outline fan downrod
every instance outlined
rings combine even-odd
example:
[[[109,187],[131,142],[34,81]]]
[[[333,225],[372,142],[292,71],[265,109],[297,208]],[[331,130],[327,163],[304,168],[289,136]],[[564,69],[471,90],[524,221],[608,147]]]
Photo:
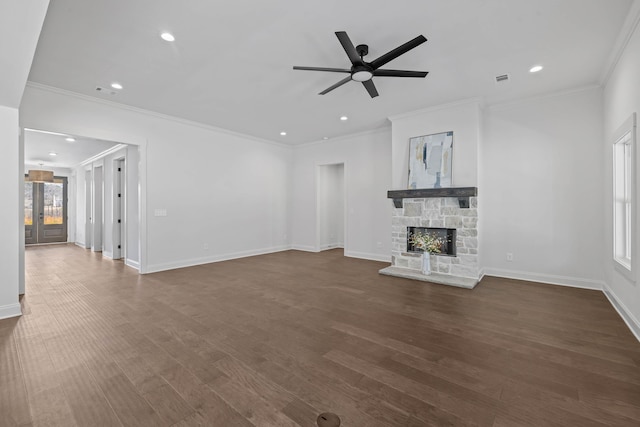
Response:
[[[362,58],[367,55],[369,51],[368,47],[369,46],[365,44],[361,44],[357,46],[356,45],[356,50],[359,56]]]

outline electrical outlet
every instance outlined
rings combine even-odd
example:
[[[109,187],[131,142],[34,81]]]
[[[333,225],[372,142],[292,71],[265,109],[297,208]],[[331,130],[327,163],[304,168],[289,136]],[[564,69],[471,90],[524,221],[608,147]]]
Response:
[[[377,248],[381,248],[382,246],[382,242],[378,241],[377,243],[376,241],[376,246]]]
[[[203,245],[203,249],[206,250],[210,249],[209,248],[209,247],[208,243],[204,243]]]
[[[506,261],[510,262],[513,261],[513,253],[506,253]]]

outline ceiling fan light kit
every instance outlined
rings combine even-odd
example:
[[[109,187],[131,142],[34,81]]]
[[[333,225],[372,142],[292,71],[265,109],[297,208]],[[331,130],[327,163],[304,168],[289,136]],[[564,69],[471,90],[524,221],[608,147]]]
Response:
[[[369,79],[370,81],[373,76],[373,72],[363,67],[364,68],[353,72],[351,76],[352,80],[360,82],[368,81]]]
[[[364,56],[368,55],[368,46],[363,44],[359,45],[355,47],[345,31],[339,31],[335,33],[342,46],[350,60],[352,65],[350,69],[318,67],[294,66],[293,70],[321,71],[326,72],[347,73],[351,75],[343,79],[318,94],[323,95],[351,81],[361,82],[369,94],[373,98],[379,95],[372,80],[373,76],[388,77],[405,77],[424,78],[429,73],[424,71],[393,70],[379,68],[412,49],[427,41],[425,37],[421,35],[398,47],[370,62],[364,61]]]

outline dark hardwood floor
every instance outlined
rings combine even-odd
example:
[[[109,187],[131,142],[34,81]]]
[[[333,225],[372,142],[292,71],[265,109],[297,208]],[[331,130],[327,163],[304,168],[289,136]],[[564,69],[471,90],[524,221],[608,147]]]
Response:
[[[344,258],[340,249],[316,254],[291,251],[141,276],[128,267],[72,245],[32,247],[26,250],[27,292],[22,299],[24,316],[0,321],[0,426],[314,426],[317,415],[327,411],[339,414],[343,426],[640,426],[640,346],[601,292],[487,277],[473,291],[378,275],[384,263]]]

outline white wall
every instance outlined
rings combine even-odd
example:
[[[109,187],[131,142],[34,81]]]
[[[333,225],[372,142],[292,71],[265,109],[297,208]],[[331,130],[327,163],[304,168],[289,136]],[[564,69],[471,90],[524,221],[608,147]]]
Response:
[[[635,12],[629,16],[635,18],[635,28],[623,53],[610,76],[606,84],[604,92],[604,137],[601,141],[600,150],[602,167],[604,168],[604,183],[605,195],[603,204],[605,213],[602,227],[606,231],[602,254],[604,265],[606,286],[604,290],[640,340],[640,284],[637,280],[640,276],[636,275],[636,282],[631,282],[614,269],[612,256],[613,250],[612,189],[613,185],[612,176],[612,134],[634,112],[640,116],[640,29],[638,25],[638,3],[636,3]],[[636,172],[636,190],[634,194],[636,202],[636,208],[640,208],[640,151],[637,144],[635,160]],[[632,253],[636,262],[636,269],[640,262],[640,239],[636,237],[636,244],[632,249]],[[639,236],[640,226],[640,215],[636,215],[635,234]],[[635,139],[638,143],[638,133]]]
[[[79,167],[74,170],[76,184],[75,185],[75,221],[72,226],[75,230],[75,243],[82,247],[86,247],[87,240],[86,239],[87,230],[86,223],[86,202],[87,204],[86,195],[86,168]]]
[[[340,247],[344,247],[344,220],[345,216],[344,205],[344,164],[338,164],[336,165],[324,165],[318,166],[318,223],[320,238],[320,250]]]
[[[410,138],[449,131],[453,131],[452,182],[452,187],[474,187],[478,185],[478,148],[480,140],[480,128],[481,110],[478,100],[469,100],[409,113],[389,118],[392,122],[392,185],[394,190],[408,189],[408,167]]]
[[[483,208],[480,222],[483,233],[482,259],[485,274],[600,289],[604,279],[601,258],[601,248],[604,237],[602,209],[603,199],[602,119],[602,97],[600,88],[587,88],[582,90],[487,108],[484,113],[484,136],[482,145],[481,186],[479,191]],[[513,262],[506,261],[506,253],[513,253]]]
[[[18,300],[20,276],[19,271],[20,225],[24,207],[20,205],[20,195],[24,190],[21,184],[24,180],[21,174],[19,145],[18,109],[0,106],[0,143],[2,147],[2,167],[0,167],[0,192],[0,199],[2,203],[0,210],[0,232],[2,237],[0,247],[0,319],[20,315],[21,311]]]
[[[19,133],[19,113],[18,109],[48,5],[49,0],[36,0],[25,2],[15,1],[3,6],[3,12],[0,16],[0,68],[2,75],[0,82],[0,144],[3,154],[0,158],[0,198],[3,202],[0,208],[0,291],[0,318],[16,316],[21,314],[20,306],[18,302],[18,293],[24,291],[24,249],[23,190],[24,158],[22,154],[23,140]]]
[[[25,198],[24,191],[19,191],[18,209],[22,212],[19,215],[19,222],[18,226],[19,232],[18,238],[20,243],[18,250],[18,291],[19,295],[24,295],[26,290],[25,271],[25,256],[24,249],[26,232],[25,228],[24,213]],[[22,177],[25,175],[24,160],[24,137],[25,139],[24,131],[20,131],[18,145],[18,162],[19,176]]]
[[[294,248],[313,251],[318,246],[319,238],[316,234],[317,206],[316,181],[316,167],[320,165],[344,163],[344,181],[347,217],[344,237],[345,255],[384,261],[390,261],[391,245],[391,214],[392,202],[386,198],[386,193],[390,188],[390,180],[391,134],[389,128],[362,134],[300,146],[294,149],[294,157],[292,193],[292,243]]]
[[[290,246],[287,236],[289,228],[289,193],[291,178],[292,149],[288,147],[225,131],[89,98],[43,87],[27,86],[21,108],[21,126],[36,128],[136,145],[140,147],[139,171],[142,198],[140,202],[141,272],[149,272],[286,249]],[[156,210],[166,211],[167,216],[154,216]]]

